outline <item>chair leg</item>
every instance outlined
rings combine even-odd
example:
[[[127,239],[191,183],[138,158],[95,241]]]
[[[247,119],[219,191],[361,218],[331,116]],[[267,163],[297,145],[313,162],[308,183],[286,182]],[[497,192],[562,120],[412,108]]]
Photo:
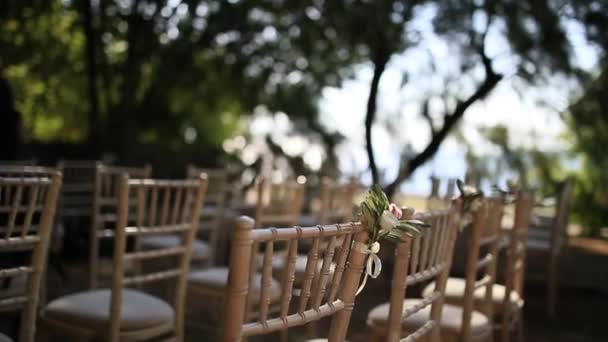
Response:
[[[500,328],[500,342],[508,342],[510,336],[509,336],[511,328],[510,315],[506,315],[505,314],[502,320],[502,324]]]
[[[518,342],[524,342],[525,340],[524,319],[523,312],[520,312],[518,319],[517,326],[517,338]]]
[[[558,265],[558,255],[551,255],[549,263],[548,271],[547,308],[547,314],[550,319],[554,319],[556,314],[557,294],[559,282]]]

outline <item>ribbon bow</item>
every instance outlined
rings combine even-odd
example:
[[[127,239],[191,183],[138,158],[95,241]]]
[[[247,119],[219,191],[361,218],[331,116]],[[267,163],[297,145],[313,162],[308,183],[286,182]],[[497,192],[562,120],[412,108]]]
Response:
[[[357,291],[355,295],[358,295],[364,288],[366,284],[368,277],[376,278],[380,275],[382,268],[382,264],[380,259],[377,254],[380,250],[380,244],[376,241],[369,245],[366,245],[359,242],[354,242],[353,249],[358,251],[367,255],[365,274],[363,281]]]

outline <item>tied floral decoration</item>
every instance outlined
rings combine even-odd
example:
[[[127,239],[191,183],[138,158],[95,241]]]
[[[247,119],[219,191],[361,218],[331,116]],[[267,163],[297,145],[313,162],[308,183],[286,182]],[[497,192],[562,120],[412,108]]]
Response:
[[[472,212],[476,211],[481,204],[481,200],[485,194],[482,191],[472,186],[464,184],[461,180],[457,180],[456,184],[458,189],[461,194],[462,202],[461,215],[460,226],[459,228],[461,232],[464,228],[466,226],[472,222]]]
[[[365,286],[368,277],[377,278],[380,274],[382,267],[381,261],[377,254],[380,250],[380,240],[383,239],[396,244],[405,240],[409,237],[414,237],[420,234],[424,228],[430,227],[429,225],[419,220],[411,219],[402,219],[403,213],[401,209],[393,203],[390,203],[386,195],[379,186],[374,184],[361,205],[361,221],[367,229],[370,236],[368,244],[360,246],[358,245],[352,247],[364,253],[368,254],[364,279],[356,294],[359,294]]]

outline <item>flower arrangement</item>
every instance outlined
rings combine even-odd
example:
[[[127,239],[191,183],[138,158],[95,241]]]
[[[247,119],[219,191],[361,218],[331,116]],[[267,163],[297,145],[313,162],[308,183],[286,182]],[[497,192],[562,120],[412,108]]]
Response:
[[[361,205],[361,221],[369,232],[370,236],[370,247],[374,249],[373,245],[382,239],[386,240],[393,243],[398,243],[404,241],[406,237],[414,237],[421,233],[421,230],[429,226],[420,220],[410,219],[402,219],[403,213],[401,209],[393,203],[390,203],[386,195],[378,185],[373,185],[365,199]]]

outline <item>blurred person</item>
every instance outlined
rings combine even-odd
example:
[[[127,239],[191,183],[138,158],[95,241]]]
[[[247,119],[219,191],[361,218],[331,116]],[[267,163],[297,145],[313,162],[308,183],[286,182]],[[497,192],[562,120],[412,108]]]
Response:
[[[0,160],[14,160],[19,158],[20,149],[24,139],[23,130],[23,125],[21,115],[14,107],[14,103],[12,91],[7,80],[0,74]]]

